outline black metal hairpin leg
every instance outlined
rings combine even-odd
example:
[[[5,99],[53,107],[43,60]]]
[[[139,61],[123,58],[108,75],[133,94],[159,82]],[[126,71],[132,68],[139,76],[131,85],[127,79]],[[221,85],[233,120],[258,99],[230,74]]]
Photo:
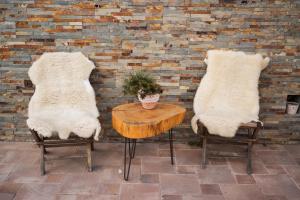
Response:
[[[136,139],[133,139],[125,138],[124,147],[124,180],[128,181],[130,170],[131,165],[131,161],[134,157],[135,155],[136,143]],[[129,162],[127,167],[127,143],[128,144],[128,148]]]
[[[174,160],[173,156],[174,158],[173,153],[173,131],[171,128],[169,131],[169,136],[170,150],[171,162],[172,166],[174,164]]]

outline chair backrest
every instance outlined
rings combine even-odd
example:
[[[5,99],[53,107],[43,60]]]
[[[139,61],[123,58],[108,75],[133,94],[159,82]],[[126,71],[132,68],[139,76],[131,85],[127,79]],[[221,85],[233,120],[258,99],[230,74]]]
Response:
[[[36,61],[33,64],[30,68],[28,73],[31,80],[35,86],[35,92],[30,101],[29,106],[29,117],[31,115],[38,114],[41,110],[46,108],[55,109],[67,108],[74,109],[78,109],[89,114],[94,117],[100,116],[96,107],[95,94],[93,89],[89,81],[89,77],[91,72],[96,66],[86,57],[80,52],[69,53],[61,52],[56,52],[54,53],[45,53]]]
[[[219,113],[219,115],[229,113],[230,115],[239,114],[251,116],[256,119],[259,111],[258,82],[261,70],[265,68],[269,62],[269,58],[264,58],[259,54],[248,55],[243,52],[216,50],[208,50],[207,71],[200,84],[195,97],[194,104],[194,109],[196,114],[207,113]]]

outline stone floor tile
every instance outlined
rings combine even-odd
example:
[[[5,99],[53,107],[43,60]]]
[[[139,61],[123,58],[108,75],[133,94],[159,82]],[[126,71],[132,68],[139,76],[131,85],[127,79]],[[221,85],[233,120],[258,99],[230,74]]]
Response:
[[[59,185],[55,184],[41,184],[32,183],[28,184],[23,184],[23,185],[17,193],[15,197],[15,200],[36,200],[34,199],[43,200],[53,200],[57,197],[56,196],[55,194],[59,191],[60,187]]]
[[[201,161],[201,151],[198,149],[191,149],[185,150],[181,149],[177,150],[176,148],[176,164],[179,165],[200,165]]]
[[[265,200],[265,198],[261,191],[261,189],[255,185],[246,185],[228,184],[223,184],[225,185],[220,185],[222,193],[226,200],[255,200]]]
[[[13,193],[4,193],[0,192],[0,199],[3,200],[13,200],[15,196],[15,194]]]
[[[142,160],[142,172],[143,174],[152,173],[175,173],[175,166],[171,164],[171,159],[166,157],[143,157]]]
[[[79,196],[72,194],[59,194],[58,196],[57,194],[55,200],[77,200],[77,197]]]
[[[49,173],[44,176],[46,177],[44,183],[48,183],[59,184],[63,183],[63,182],[65,179],[66,175],[64,174],[53,174]]]
[[[288,200],[285,196],[279,195],[265,195],[265,200]]]
[[[245,158],[228,158],[229,164],[232,169],[234,173],[241,174],[247,174],[247,168],[246,163],[247,165],[247,159]],[[260,161],[256,160],[252,162],[252,163],[253,174],[268,174],[268,172],[265,167],[263,163]]]
[[[140,181],[143,183],[159,183],[159,175],[157,174],[142,174],[140,178]]]
[[[137,157],[142,156],[148,156],[146,157],[150,156],[152,157],[155,156],[159,156],[158,151],[159,147],[158,149],[158,144],[154,143],[137,143],[136,148],[135,156]]]
[[[0,182],[6,181],[8,178],[9,174],[0,174]]]
[[[0,160],[0,164],[13,164],[18,165],[20,164],[25,165],[29,164],[31,165],[40,163],[39,162],[39,151],[33,150],[28,151],[18,150],[2,150],[4,151],[0,153],[4,155],[3,156]],[[30,159],[28,159],[28,155],[30,154]]]
[[[120,191],[120,184],[118,183],[100,183],[98,186],[98,188],[97,193],[107,195],[118,195]]]
[[[236,179],[238,184],[254,184],[256,183],[254,179],[251,175],[236,175]]]
[[[142,176],[141,170],[141,166],[139,165],[131,165],[129,177],[129,180],[126,182],[131,183],[137,183],[141,182],[141,174]],[[123,174],[122,172],[122,176],[123,178]]]
[[[181,149],[182,150],[198,149],[200,149],[200,147],[198,146],[193,146],[186,143],[174,143],[174,149],[179,150]],[[169,150],[170,149],[169,142],[165,142],[167,143],[163,143],[159,144],[159,149]]]
[[[294,200],[299,199],[300,195],[300,191],[295,184],[287,175],[283,174],[278,174],[280,175],[255,175],[254,177],[258,185],[262,190],[264,194],[269,195],[281,195],[286,197],[289,199]]]
[[[179,150],[180,149],[200,149],[200,147],[195,145],[190,145],[186,143],[175,143],[174,146],[174,148]]]
[[[19,150],[38,150],[38,146],[35,143],[31,142],[11,142],[1,141],[0,150],[0,151],[7,150],[16,150],[15,146],[16,147],[17,146]]]
[[[93,164],[96,166],[102,166],[100,167],[109,166],[121,166],[123,163],[123,152],[118,150],[116,151],[113,149],[96,149],[95,147],[95,151],[93,153]]]
[[[141,161],[142,163],[141,159],[142,157],[139,158],[135,157],[134,160],[133,158],[131,162],[133,162],[130,164],[135,165],[140,165],[141,167]],[[123,166],[123,161],[122,164]]]
[[[64,194],[90,194],[97,193],[98,189],[98,185],[100,181],[99,177],[90,173],[91,174],[82,174],[76,175],[78,174],[67,175],[65,179],[59,192],[59,193]]]
[[[198,166],[189,166],[181,165],[183,166],[177,165],[176,168],[176,172],[179,174],[196,174],[198,169]]]
[[[202,194],[209,195],[222,195],[222,193],[218,184],[202,184],[200,185]]]
[[[7,152],[7,150],[3,150],[5,151],[0,152],[0,164],[2,164],[4,163],[1,163],[1,159],[2,161],[5,157]]]
[[[208,165],[228,165],[226,158],[220,157],[210,157],[208,160]]]
[[[122,184],[121,187],[120,200],[131,200],[135,199],[139,200],[160,200],[160,192],[159,185],[157,184],[147,184],[140,183],[136,184]]]
[[[280,165],[265,165],[265,167],[267,170],[269,174],[275,174],[273,175],[280,174],[286,174],[286,172],[282,166]]]
[[[15,193],[13,194],[17,193],[17,192],[21,187],[24,184],[19,183],[7,182],[0,182],[0,192],[3,193]]]
[[[284,147],[289,153],[292,157],[296,158],[300,158],[300,145],[298,144],[294,145],[285,145]]]
[[[289,166],[284,166],[285,169],[292,178],[297,184],[300,189],[300,166],[298,165],[287,165]]]
[[[300,165],[300,157],[296,157],[295,159],[294,157],[295,162],[299,165]]]
[[[159,156],[162,157],[169,157],[170,159],[170,150],[168,149],[159,149]]]
[[[166,143],[160,143],[158,144],[159,150],[169,150],[170,148],[170,146],[168,142],[164,142]],[[175,146],[177,144],[174,144],[174,148]]]
[[[97,194],[95,195],[78,195],[76,200],[118,200],[120,199],[118,195],[105,195]]]
[[[197,178],[193,175],[187,174],[161,174],[160,176],[161,188],[161,193],[163,194],[172,195],[176,195],[195,194],[200,194],[201,192],[199,182]]]
[[[69,146],[69,147],[51,148],[46,149],[47,151],[47,153],[45,155],[49,158],[57,158],[64,157],[68,158],[81,156],[85,156],[86,154],[86,147],[82,146]]]
[[[45,176],[41,176],[40,171],[40,169],[38,165],[31,165],[23,164],[25,165],[20,165],[13,169],[10,173],[7,179],[8,181],[18,183],[43,183],[46,178]]]
[[[182,200],[225,200],[223,196],[221,195],[184,195],[182,198]]]
[[[12,165],[6,164],[0,164],[0,174],[9,174],[12,170],[13,169]]]
[[[296,162],[290,155],[287,151],[257,151],[255,155],[256,157],[260,156],[259,157],[263,162],[266,165],[283,165],[296,164]]]
[[[83,173],[88,171],[87,168],[87,163],[86,158],[82,157],[68,157],[70,158],[66,158],[59,160],[52,160],[46,161],[46,173],[57,174],[77,173]],[[36,169],[39,170],[39,168]]]
[[[255,144],[253,147],[253,151],[273,151],[271,150],[276,151],[284,151],[285,149],[283,145],[277,144],[269,144],[265,145],[261,144]]]
[[[233,174],[232,176],[231,170],[227,167],[229,166],[208,166],[204,169],[203,169],[199,167],[198,172],[198,176],[200,183],[207,184],[222,184],[227,183],[225,184],[235,183],[235,180]]]
[[[165,200],[182,200],[182,196],[180,195],[162,195],[162,198],[160,199]]]
[[[104,142],[98,141],[100,142],[94,142],[94,148],[96,152],[110,151],[119,152],[123,152],[124,148],[124,140],[122,143],[116,142]]]
[[[246,148],[246,145],[237,145],[222,143],[209,143],[207,147],[208,149],[208,154],[210,153],[215,154],[213,153],[219,152],[231,154],[237,154],[235,153],[245,152]]]
[[[91,176],[97,176],[99,180],[103,183],[119,183],[123,181],[123,166],[121,167],[103,167],[99,168],[91,173],[87,172],[83,173],[86,174],[91,174]],[[140,175],[140,166],[131,165],[130,177],[132,178],[137,177],[134,179],[139,179]]]

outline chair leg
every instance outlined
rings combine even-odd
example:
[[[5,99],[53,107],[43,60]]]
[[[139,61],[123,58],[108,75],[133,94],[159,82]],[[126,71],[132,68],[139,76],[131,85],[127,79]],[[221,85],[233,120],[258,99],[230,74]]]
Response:
[[[91,172],[92,172],[92,143],[88,143],[87,146],[87,159],[88,171]]]
[[[203,139],[204,138],[200,137],[199,146],[201,148],[203,148]]]
[[[248,142],[247,153],[247,174],[250,175],[252,174],[252,145],[253,147],[252,142]]]
[[[44,174],[45,176],[45,155],[44,157],[45,149],[43,143],[40,147],[41,156],[40,159],[40,169],[42,177]]]
[[[254,144],[253,141],[249,141],[248,143],[247,152],[247,174],[251,175],[253,173],[252,164],[252,148]],[[259,126],[257,127],[252,130],[253,129],[248,129],[248,135],[249,139],[256,139],[258,132],[260,128]]]
[[[205,169],[206,168],[207,158],[207,137],[205,132],[204,135],[202,139],[202,169]]]
[[[92,141],[91,144],[91,150],[94,151],[94,141]]]

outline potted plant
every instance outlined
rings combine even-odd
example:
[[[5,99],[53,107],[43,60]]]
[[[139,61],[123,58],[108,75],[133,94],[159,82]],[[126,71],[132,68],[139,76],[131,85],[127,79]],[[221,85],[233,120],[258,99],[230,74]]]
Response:
[[[147,109],[151,109],[155,108],[156,105],[159,100],[160,95],[162,92],[161,86],[157,84],[153,78],[148,74],[143,71],[137,71],[139,72],[131,73],[130,76],[126,79],[125,79],[123,87],[123,91],[125,95],[129,94],[130,95],[136,95],[142,104],[143,108]]]

